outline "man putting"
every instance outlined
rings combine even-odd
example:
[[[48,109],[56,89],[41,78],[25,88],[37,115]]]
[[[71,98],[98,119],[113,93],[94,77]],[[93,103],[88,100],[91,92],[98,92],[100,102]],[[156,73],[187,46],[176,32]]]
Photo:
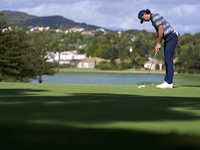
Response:
[[[164,77],[165,82],[161,84],[156,86],[158,88],[164,88],[162,89],[169,88],[173,88],[173,83],[172,85],[173,79],[174,70],[173,65],[173,57],[176,45],[178,41],[178,34],[164,18],[164,17],[159,14],[155,13],[150,13],[152,12],[148,9],[144,10],[141,10],[138,14],[138,19],[139,17],[140,21],[141,24],[146,21],[150,21],[151,19],[152,24],[157,32],[157,43],[155,47],[155,49],[158,53],[161,47],[161,42],[163,38],[164,40],[164,59],[166,68],[166,72],[165,79]]]

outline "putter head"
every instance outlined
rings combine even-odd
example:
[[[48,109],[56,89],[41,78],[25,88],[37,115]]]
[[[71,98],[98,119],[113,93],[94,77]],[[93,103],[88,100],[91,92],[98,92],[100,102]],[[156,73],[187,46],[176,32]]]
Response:
[[[141,85],[138,87],[140,90],[141,87],[145,87],[145,85]]]

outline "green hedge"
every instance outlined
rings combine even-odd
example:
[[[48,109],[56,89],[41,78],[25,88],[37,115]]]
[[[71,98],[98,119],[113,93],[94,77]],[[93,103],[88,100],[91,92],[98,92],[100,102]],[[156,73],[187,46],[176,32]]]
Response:
[[[122,62],[118,64],[117,67],[119,70],[128,69],[133,68],[133,64],[131,62],[125,63],[127,62]]]
[[[179,69],[176,71],[180,74],[200,74],[200,70],[198,69],[199,70],[193,69]]]
[[[76,67],[70,64],[60,64],[59,67],[62,68],[73,68]]]

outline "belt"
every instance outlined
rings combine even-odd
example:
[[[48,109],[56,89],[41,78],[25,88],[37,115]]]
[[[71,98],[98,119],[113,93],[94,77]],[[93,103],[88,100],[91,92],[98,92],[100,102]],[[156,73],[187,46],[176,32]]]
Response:
[[[180,34],[176,31],[173,32],[173,33],[178,36]]]
[[[177,36],[180,34],[176,31],[175,31],[173,32],[172,32],[164,36],[163,39],[166,40],[169,35],[173,33],[174,34]]]

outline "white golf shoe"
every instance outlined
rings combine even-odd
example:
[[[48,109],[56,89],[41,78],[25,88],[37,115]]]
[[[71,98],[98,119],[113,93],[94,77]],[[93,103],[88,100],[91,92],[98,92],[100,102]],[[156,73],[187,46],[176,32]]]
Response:
[[[158,88],[166,89],[167,88],[173,88],[173,84],[168,84],[165,80],[165,82],[161,84],[156,86]]]

